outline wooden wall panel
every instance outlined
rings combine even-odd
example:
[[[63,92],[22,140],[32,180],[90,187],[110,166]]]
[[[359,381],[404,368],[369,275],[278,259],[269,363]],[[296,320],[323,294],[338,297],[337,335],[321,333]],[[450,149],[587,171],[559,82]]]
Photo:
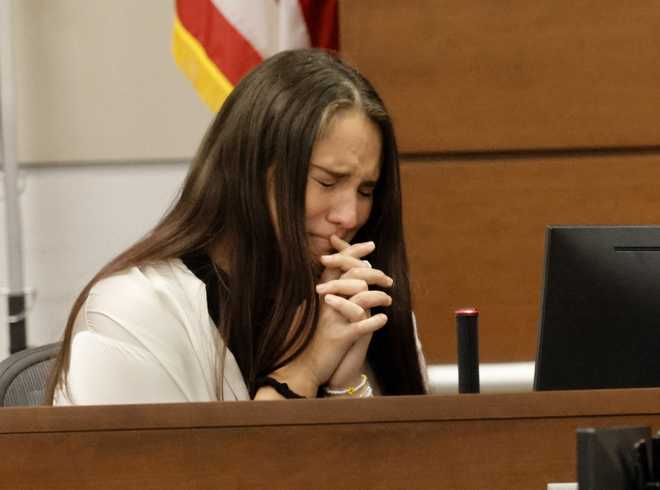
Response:
[[[653,0],[622,2],[617,0],[553,1],[506,0],[495,2],[488,0],[342,0],[340,4],[340,34],[342,54],[364,72],[380,92],[393,114],[402,150],[407,153],[517,149],[580,148],[660,145],[660,64],[657,59],[660,42],[660,6]]]
[[[425,351],[430,362],[456,362],[456,343],[453,310],[458,307],[475,305],[481,311],[480,326],[481,359],[488,362],[527,361],[535,358],[543,265],[545,228],[549,224],[660,224],[660,153],[643,154],[501,157],[496,159],[408,160],[403,162],[404,209],[408,251],[411,263],[415,307]]]

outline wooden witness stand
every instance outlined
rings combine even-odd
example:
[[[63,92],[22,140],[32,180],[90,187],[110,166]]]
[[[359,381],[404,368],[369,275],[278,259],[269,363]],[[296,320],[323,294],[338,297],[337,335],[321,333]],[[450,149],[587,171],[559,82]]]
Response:
[[[314,400],[271,402],[242,402],[90,407],[7,408],[0,410],[0,478],[2,488],[41,489],[233,489],[237,488],[330,489],[449,489],[472,490],[486,487],[491,490],[544,489],[548,482],[576,481],[576,427],[642,425],[660,428],[660,389],[638,389],[482,395],[399,397],[364,400]]]
[[[623,6],[613,0],[578,2],[535,2],[512,0],[505,3],[419,0],[412,8],[409,1],[340,0],[341,53],[374,83],[393,114],[401,151],[407,233],[420,334],[430,363],[455,363],[453,309],[474,304],[483,312],[482,362],[528,361],[534,358],[545,225],[552,223],[597,224],[660,222],[660,155],[657,45],[660,40],[660,19],[651,2]],[[576,481],[576,428],[645,425],[660,429],[660,389],[618,390],[379,398],[367,400],[319,400],[96,407],[0,408],[0,488],[47,489],[341,489],[545,490],[547,483]]]

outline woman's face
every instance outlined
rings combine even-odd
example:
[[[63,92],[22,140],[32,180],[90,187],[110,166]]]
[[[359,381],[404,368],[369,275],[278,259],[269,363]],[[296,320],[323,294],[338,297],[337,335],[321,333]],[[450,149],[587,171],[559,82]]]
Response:
[[[337,112],[331,120],[324,136],[315,143],[311,156],[306,189],[306,229],[312,254],[317,257],[335,251],[328,240],[333,233],[349,243],[369,218],[373,202],[373,191],[380,176],[381,158],[381,136],[378,127],[360,111],[355,109],[350,109]]]

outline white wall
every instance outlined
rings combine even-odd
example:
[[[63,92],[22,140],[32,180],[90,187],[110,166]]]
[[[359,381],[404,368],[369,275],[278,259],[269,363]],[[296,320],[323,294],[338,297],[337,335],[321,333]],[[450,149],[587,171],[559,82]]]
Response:
[[[107,261],[146,232],[165,211],[187,171],[187,164],[212,116],[196,96],[190,84],[177,69],[170,55],[173,2],[166,0],[13,0],[16,60],[18,155],[21,166],[21,210],[23,229],[25,284],[38,292],[27,319],[28,343],[33,346],[58,339],[73,299],[88,279]],[[0,286],[7,285],[5,208],[0,190]],[[9,352],[5,298],[0,298],[0,360]]]
[[[174,197],[188,166],[183,163],[136,163],[124,165],[108,164],[65,166],[44,166],[22,170],[23,191],[21,197],[24,246],[25,285],[36,289],[36,299],[27,319],[28,345],[37,345],[50,342],[60,337],[70,306],[80,289],[102,265],[141,236],[157,221]],[[8,353],[8,333],[6,329],[6,304],[3,300],[0,305],[0,359]],[[6,265],[3,259],[0,275],[6,285]],[[4,209],[1,210],[0,229],[4,230]],[[0,254],[6,256],[5,240],[3,238]]]

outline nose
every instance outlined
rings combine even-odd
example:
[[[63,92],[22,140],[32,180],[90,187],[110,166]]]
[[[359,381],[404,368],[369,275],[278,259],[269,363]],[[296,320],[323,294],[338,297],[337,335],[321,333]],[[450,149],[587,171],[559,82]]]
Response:
[[[357,225],[358,215],[358,204],[356,196],[349,196],[344,194],[334,202],[328,214],[328,219],[330,222],[347,231],[354,229]]]

